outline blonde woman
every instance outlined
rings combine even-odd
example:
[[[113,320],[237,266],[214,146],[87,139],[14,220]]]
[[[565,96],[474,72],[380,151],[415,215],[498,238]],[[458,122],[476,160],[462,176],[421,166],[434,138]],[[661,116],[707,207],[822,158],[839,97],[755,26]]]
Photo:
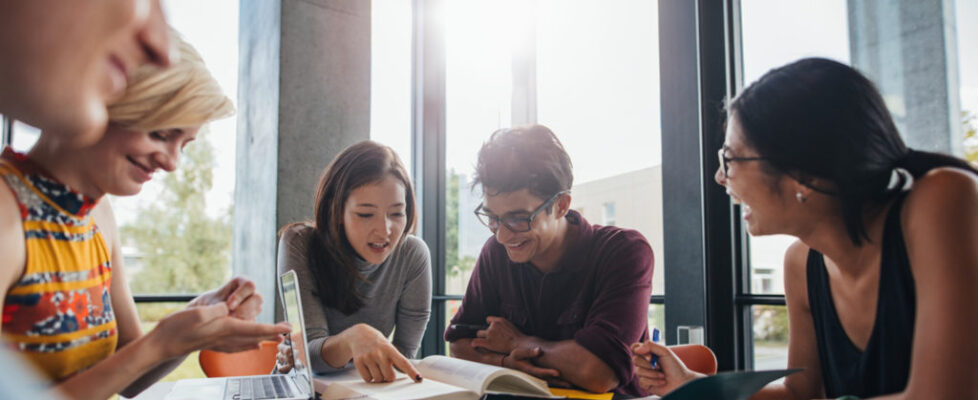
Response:
[[[72,148],[64,143],[70,135],[42,133],[37,143],[26,155],[5,148],[0,159],[0,250],[0,287],[4,287],[2,336],[47,375],[68,398],[103,399],[117,393],[132,397],[175,368],[188,353],[203,348],[237,352],[256,347],[261,340],[278,340],[289,326],[251,323],[262,303],[251,282],[240,277],[191,301],[186,309],[164,318],[149,334],[141,332],[133,298],[126,282],[118,232],[109,202],[101,201],[106,194],[134,195],[157,170],[174,171],[182,148],[193,140],[202,124],[230,115],[234,110],[194,49],[177,37],[181,60],[166,70],[146,66],[132,74],[126,93],[109,108],[109,126],[101,140],[82,148]]]

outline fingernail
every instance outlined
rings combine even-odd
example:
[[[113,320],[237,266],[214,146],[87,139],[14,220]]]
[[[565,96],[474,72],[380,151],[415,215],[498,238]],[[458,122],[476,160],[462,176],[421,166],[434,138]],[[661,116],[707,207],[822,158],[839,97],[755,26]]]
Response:
[[[415,381],[419,383],[422,382],[423,378],[419,375],[416,375],[415,377]]]

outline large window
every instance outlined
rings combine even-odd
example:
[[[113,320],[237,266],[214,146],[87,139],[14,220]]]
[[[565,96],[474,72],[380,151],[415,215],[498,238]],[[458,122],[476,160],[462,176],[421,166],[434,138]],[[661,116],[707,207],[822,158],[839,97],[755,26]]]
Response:
[[[446,322],[456,313],[482,246],[492,235],[471,213],[482,200],[482,194],[471,185],[478,150],[495,129],[538,122],[551,128],[564,144],[574,164],[575,183],[572,189],[572,204],[590,223],[614,225],[639,230],[647,237],[657,258],[652,291],[657,295],[664,293],[662,244],[661,163],[659,140],[657,7],[655,2],[619,1],[591,4],[583,1],[444,1],[445,81],[445,227],[443,293],[434,293],[442,300],[443,321],[429,327],[428,335],[440,336]],[[649,306],[649,321],[663,329],[663,306]],[[506,21],[504,29],[498,21]]]
[[[411,99],[412,77],[411,73],[412,25],[412,2],[400,0],[371,0],[371,52],[370,139],[392,147],[410,171],[412,163],[411,130]]]
[[[978,160],[978,140],[974,132],[974,110],[978,109],[978,46],[973,40],[978,34],[975,27],[966,23],[978,15],[978,4],[972,1],[945,2],[940,4],[956,7],[954,18],[944,20],[935,4],[852,2],[836,0],[814,2],[799,0],[742,0],[740,11],[743,86],[749,85],[769,70],[804,57],[816,56],[829,58],[852,65],[868,75],[880,89],[906,141],[912,147],[945,152]],[[772,304],[783,298],[783,254],[795,239],[789,236],[750,237],[742,233],[749,244],[749,256],[743,272],[748,277],[744,303],[752,308],[748,311],[752,350],[753,367],[763,369],[784,367],[787,363],[787,314],[783,305],[753,303],[753,298]],[[919,90],[927,85],[933,90]]]

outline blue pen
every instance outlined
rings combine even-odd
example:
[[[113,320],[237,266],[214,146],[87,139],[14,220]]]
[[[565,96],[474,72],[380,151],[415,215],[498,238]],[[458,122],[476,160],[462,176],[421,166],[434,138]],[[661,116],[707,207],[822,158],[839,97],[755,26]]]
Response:
[[[652,335],[652,342],[658,343],[659,339],[659,331],[657,328],[653,328]],[[653,353],[651,357],[651,368],[655,368],[659,367],[657,365],[658,357],[657,355]]]

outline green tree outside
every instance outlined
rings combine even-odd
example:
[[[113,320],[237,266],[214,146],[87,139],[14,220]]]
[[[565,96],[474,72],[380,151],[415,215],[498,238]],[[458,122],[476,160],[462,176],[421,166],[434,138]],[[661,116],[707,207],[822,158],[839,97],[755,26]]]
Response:
[[[121,226],[121,236],[141,253],[143,268],[131,278],[131,285],[134,293],[198,293],[217,287],[229,278],[231,231],[231,210],[216,218],[207,216],[205,194],[213,187],[214,149],[208,140],[199,140],[187,146],[181,157],[181,165],[177,170],[164,176],[164,189],[157,200],[139,209],[134,223]]]
[[[976,119],[976,115],[968,111],[962,111],[962,120],[964,135],[964,141],[965,159],[973,163],[978,163],[978,128]]]

